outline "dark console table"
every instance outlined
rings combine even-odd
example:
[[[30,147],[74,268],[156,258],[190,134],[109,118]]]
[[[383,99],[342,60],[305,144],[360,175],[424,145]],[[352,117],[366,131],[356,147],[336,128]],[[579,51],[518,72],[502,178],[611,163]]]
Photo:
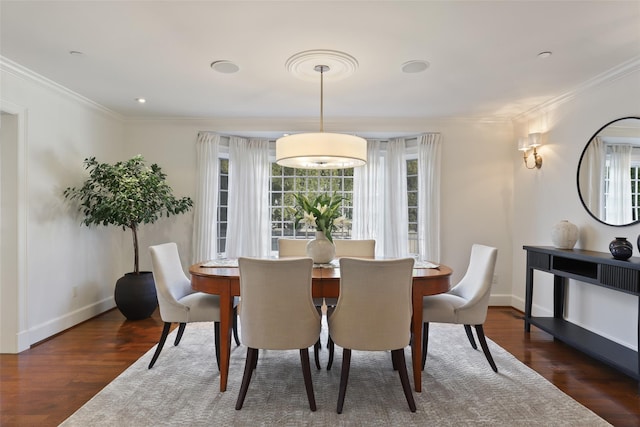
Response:
[[[524,326],[526,332],[530,332],[530,326],[533,325],[566,343],[640,381],[640,359],[637,352],[572,323],[564,319],[564,313],[566,289],[568,279],[574,279],[578,281],[607,288],[635,296],[640,296],[640,258],[634,257],[624,261],[614,259],[610,253],[606,253],[575,249],[571,250],[558,249],[551,247],[526,246],[522,248],[527,251],[526,293]],[[553,317],[531,317],[534,282],[534,269],[554,274],[554,298]],[[638,338],[640,343],[640,317],[638,323]]]

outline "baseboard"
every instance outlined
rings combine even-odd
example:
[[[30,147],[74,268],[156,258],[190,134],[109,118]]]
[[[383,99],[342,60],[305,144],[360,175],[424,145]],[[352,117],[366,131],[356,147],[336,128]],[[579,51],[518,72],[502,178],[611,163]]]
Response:
[[[78,309],[59,317],[33,327],[25,334],[28,339],[28,343],[27,347],[51,337],[61,332],[115,307],[115,302],[112,296],[97,302]]]
[[[512,304],[512,296],[510,295],[494,295],[492,294],[489,299],[489,306],[511,306]]]

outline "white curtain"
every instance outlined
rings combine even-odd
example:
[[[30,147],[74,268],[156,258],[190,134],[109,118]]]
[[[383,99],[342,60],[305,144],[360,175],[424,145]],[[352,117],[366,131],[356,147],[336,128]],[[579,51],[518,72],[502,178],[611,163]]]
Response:
[[[217,218],[219,183],[219,161],[218,157],[220,140],[220,135],[202,131],[198,136],[196,145],[197,179],[194,206],[194,223],[193,232],[192,263],[213,259],[217,257]]]
[[[229,179],[228,224],[226,243],[226,257],[235,258],[242,256],[253,257],[268,257],[270,253],[271,229],[269,207],[269,183],[271,167],[269,160],[269,145],[267,140],[231,137],[229,145]]]
[[[588,145],[583,159],[583,163],[580,167],[580,189],[583,200],[590,212],[599,218],[604,219],[606,216],[604,210],[604,185],[606,150],[605,145],[600,137],[596,137]]]
[[[383,183],[381,179],[384,163],[381,157],[381,140],[367,140],[367,165],[360,167],[354,168],[353,214],[352,229],[352,239],[376,239],[376,253],[381,256],[384,245],[384,237],[383,220],[384,216]]]
[[[606,222],[610,224],[619,225],[627,224],[632,222],[631,185],[630,171],[631,165],[631,153],[632,149],[631,145],[625,144],[612,144],[608,146],[610,151],[609,158],[609,189],[606,201]]]
[[[419,255],[421,259],[440,262],[440,168],[441,152],[440,133],[421,134],[418,138],[418,239]]]
[[[384,180],[384,240],[382,245],[382,253],[389,257],[402,257],[408,255],[408,206],[406,172],[406,163],[405,142],[404,138],[392,139],[388,144]]]

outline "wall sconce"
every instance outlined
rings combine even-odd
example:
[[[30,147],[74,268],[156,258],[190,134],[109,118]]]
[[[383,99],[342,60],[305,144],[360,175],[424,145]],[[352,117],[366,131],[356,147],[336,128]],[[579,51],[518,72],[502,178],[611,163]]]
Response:
[[[537,153],[536,148],[542,144],[542,133],[530,133],[527,137],[523,137],[519,139],[518,144],[518,150],[523,151],[523,158],[525,165],[528,169],[533,169],[535,168],[540,169],[542,165],[542,157]],[[535,163],[531,166],[529,166],[528,158],[532,153]],[[530,152],[530,148],[532,151]]]

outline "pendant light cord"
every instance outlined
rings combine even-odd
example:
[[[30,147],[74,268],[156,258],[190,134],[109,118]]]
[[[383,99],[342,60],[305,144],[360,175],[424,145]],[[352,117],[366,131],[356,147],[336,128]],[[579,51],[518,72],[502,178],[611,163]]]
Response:
[[[329,67],[325,65],[318,65],[314,67],[314,70],[320,72],[321,77],[320,82],[320,90],[321,88],[320,95],[320,132],[324,132],[323,119],[323,75],[324,71],[328,71]]]

